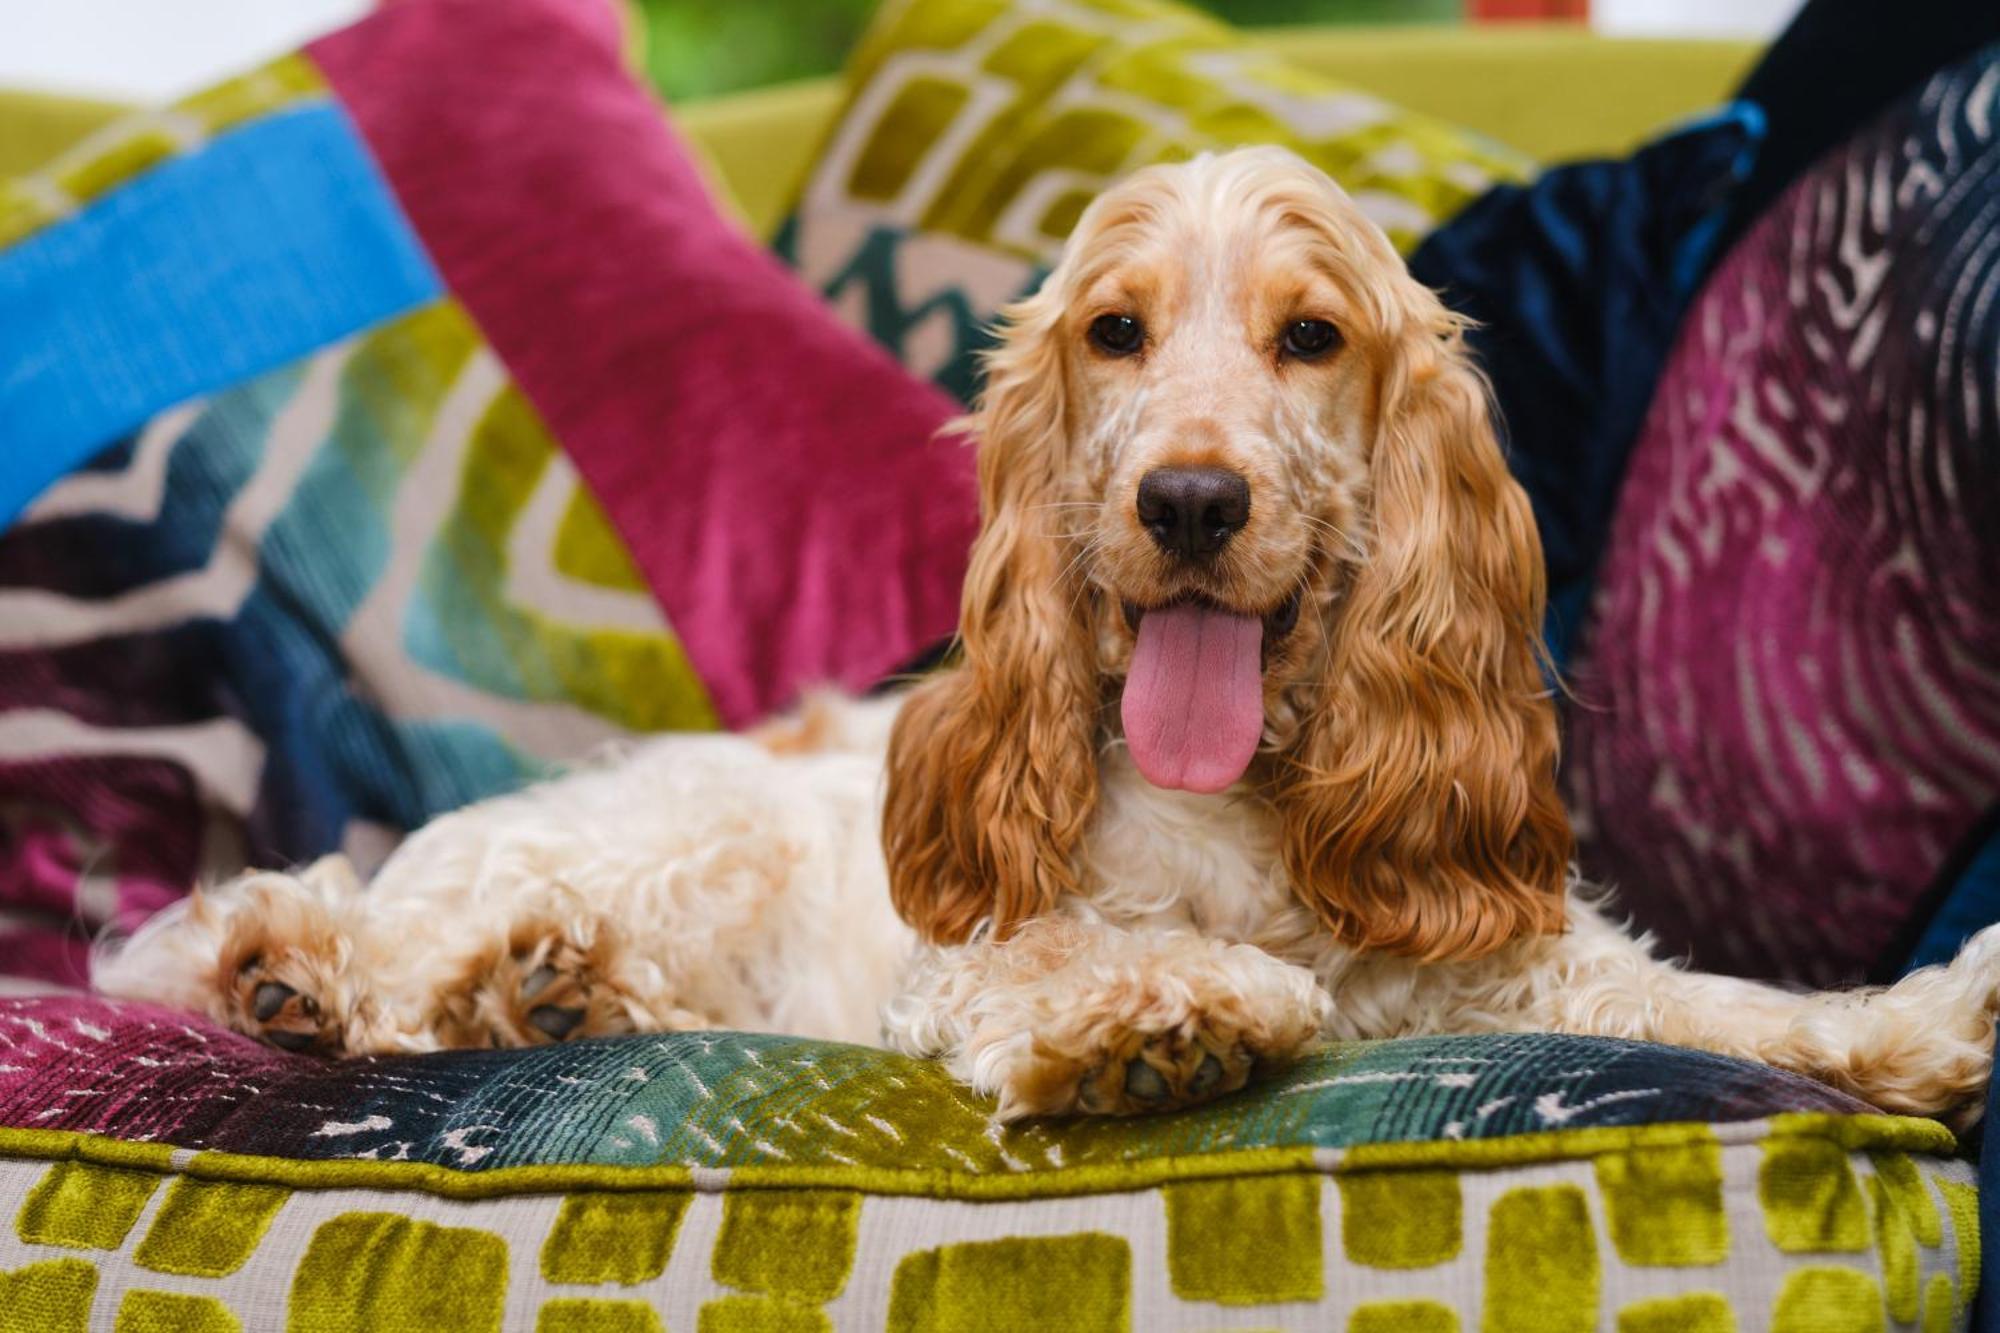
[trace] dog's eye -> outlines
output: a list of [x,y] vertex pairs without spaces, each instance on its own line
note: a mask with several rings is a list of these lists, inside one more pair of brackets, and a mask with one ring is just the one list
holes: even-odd
[[1330,351],[1339,343],[1339,333],[1332,324],[1324,320],[1306,319],[1294,321],[1286,326],[1281,336],[1281,345],[1284,353],[1295,358],[1306,360],[1317,359]]
[[1120,314],[1108,314],[1097,317],[1089,327],[1089,339],[1100,350],[1115,357],[1129,355],[1139,350],[1144,340],[1144,326],[1135,318]]

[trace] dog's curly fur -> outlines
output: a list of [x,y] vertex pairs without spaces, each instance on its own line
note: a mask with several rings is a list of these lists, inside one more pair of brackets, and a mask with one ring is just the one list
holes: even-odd
[[[826,698],[753,738],[662,738],[577,775],[446,817],[409,839],[364,893],[339,863],[244,877],[173,907],[96,961],[100,989],[184,1006],[292,1048],[351,1054],[715,1024],[869,1041],[938,1057],[1012,1115],[1156,1110],[1212,1098],[1323,1039],[1534,1029],[1653,1039],[1762,1060],[1827,1080],[1894,1110],[1975,1115],[1990,1063],[2000,934],[1982,933],[1954,963],[1876,990],[1808,995],[1681,970],[1617,927],[1570,874],[1571,837],[1555,791],[1557,726],[1536,645],[1544,592],[1533,518],[1495,443],[1485,391],[1453,318],[1331,181],[1287,153],[1258,148],[1140,172],[1087,209],[1060,265],[1037,294],[1012,309],[976,416],[983,523],[964,590],[959,661],[897,699]],[[1121,744],[1116,707],[1140,611],[1191,598],[1265,619],[1262,746],[1243,780],[1221,795],[1152,787]],[[1134,515],[1139,477],[1157,466],[1227,466],[1250,484],[1249,520],[1211,560],[1177,560],[1162,552]],[[1288,357],[1280,331],[1304,318],[1332,324],[1340,344],[1326,356]],[[1143,349],[1108,357],[1087,336],[1106,313],[1140,321]]]

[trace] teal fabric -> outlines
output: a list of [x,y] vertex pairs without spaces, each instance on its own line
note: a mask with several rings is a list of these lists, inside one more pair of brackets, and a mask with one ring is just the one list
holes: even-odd
[[82,1131],[284,1158],[369,1158],[431,1162],[471,1170],[549,1163],[733,1165],[781,1163],[1007,1171],[1246,1148],[1342,1148],[1365,1142],[1476,1139],[1590,1126],[1746,1122],[1786,1112],[1860,1113],[1866,1106],[1819,1083],[1750,1063],[1644,1043],[1539,1034],[1433,1037],[1340,1046],[1259,1078],[1246,1091],[1174,1116],[995,1124],[991,1108],[936,1064],[866,1048],[765,1035],[698,1032],[570,1042],[525,1050],[484,1050],[335,1062],[281,1053],[160,1010],[83,998],[1,1000],[0,1125]]

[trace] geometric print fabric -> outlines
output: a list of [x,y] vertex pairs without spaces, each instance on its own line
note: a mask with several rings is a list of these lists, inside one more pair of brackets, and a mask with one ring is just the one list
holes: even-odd
[[[1295,1170],[1170,1182],[1146,1188],[988,1203],[855,1188],[767,1188],[753,1168],[667,1188],[645,1188],[639,1172],[610,1189],[551,1189],[473,1200],[326,1180],[304,1189],[257,1179],[267,1160],[161,1151],[147,1163],[11,1160],[1,1166],[0,1329],[33,1313],[34,1329],[82,1329],[109,1318],[118,1329],[590,1329],[1273,1328],[1567,1330],[1961,1328],[1978,1265],[1970,1167],[1924,1154],[1847,1149],[1840,1132],[1798,1124],[1730,1142],[1682,1134],[1585,1159],[1493,1166],[1454,1164],[1449,1143],[1416,1169],[1356,1149]],[[1415,1178],[1429,1205],[1420,1228],[1394,1200]]]

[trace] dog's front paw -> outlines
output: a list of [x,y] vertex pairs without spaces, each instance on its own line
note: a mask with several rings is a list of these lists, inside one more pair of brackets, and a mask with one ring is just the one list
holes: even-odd
[[348,1053],[355,988],[352,974],[354,945],[337,914],[337,905],[356,889],[343,862],[336,882],[324,861],[297,875],[259,873],[225,889],[227,920],[214,978],[222,1020],[231,1028],[288,1052],[330,1056]]
[[230,984],[229,1008],[232,1028],[286,1051],[327,1055],[341,1053],[341,1025],[327,1012],[313,992],[312,968],[293,956],[268,959],[254,954],[237,970]]
[[1240,970],[1195,968],[1164,975],[1138,975],[1066,1010],[1047,1012],[1027,1030],[981,1053],[970,1049],[974,1085],[997,1096],[1001,1119],[1060,1114],[1132,1115],[1175,1110],[1198,1105],[1243,1088],[1258,1070],[1290,1063],[1318,1041],[1326,997],[1303,970],[1270,960],[1267,974],[1244,976]]
[[565,921],[554,918],[518,920],[505,938],[466,962],[459,982],[445,986],[439,994],[435,1027],[445,1045],[513,1047],[559,1042],[574,1037],[618,1034],[632,1030],[606,977],[614,945],[609,932],[587,921]]
[[608,923],[592,916],[552,914],[528,916],[516,922],[504,939],[470,959],[459,972],[460,980],[444,987],[438,995],[432,1025],[445,1046],[518,1047],[643,1031],[673,1031],[713,1026],[707,1018],[659,1001],[656,995],[641,996],[621,980],[624,942]]
[[1247,1044],[1242,1033],[1214,1023],[1199,1020],[1173,1031],[1153,1034],[1127,1033],[1103,1063],[1085,1070],[1076,1085],[1075,1109],[1092,1114],[1125,1115],[1184,1108],[1239,1089],[1248,1081],[1260,1057]]

